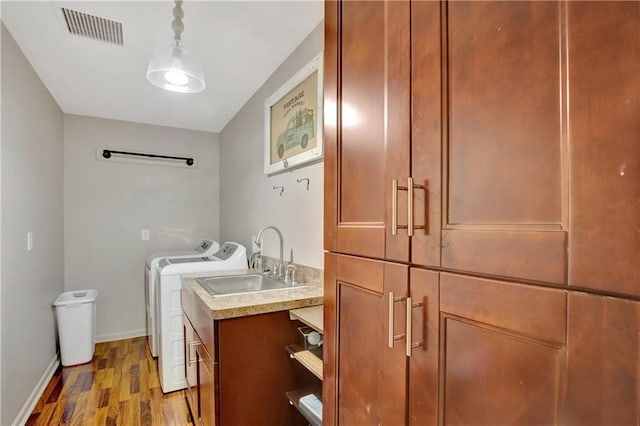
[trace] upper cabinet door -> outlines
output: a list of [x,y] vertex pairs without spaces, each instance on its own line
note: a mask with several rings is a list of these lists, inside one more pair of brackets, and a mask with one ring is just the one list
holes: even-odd
[[442,70],[441,49],[442,45],[441,6],[437,1],[418,1],[412,3],[411,18],[412,117],[411,150],[412,173],[415,187],[412,192],[414,209],[412,213],[415,227],[411,241],[411,263],[429,266],[440,266],[441,226],[441,213],[442,109]]
[[571,202],[569,263],[569,285],[640,296],[640,1],[621,2],[568,2],[570,99]]
[[560,284],[566,283],[566,236],[567,208],[565,155],[567,142],[565,119],[566,68],[563,6],[561,2],[519,1],[492,2],[457,1],[447,3],[442,20],[446,22],[444,58],[444,109],[447,123],[444,139],[442,267],[450,269]]
[[[380,258],[408,261],[409,241],[407,237],[407,191],[400,188],[406,187],[409,175],[410,123],[410,6],[408,1],[383,2],[377,1],[326,2],[325,23],[325,117],[324,137],[326,145],[325,158],[325,248],[331,251]],[[393,202],[395,197],[392,193],[394,179],[398,182],[397,203]],[[392,228],[395,215],[400,229],[395,236]]]

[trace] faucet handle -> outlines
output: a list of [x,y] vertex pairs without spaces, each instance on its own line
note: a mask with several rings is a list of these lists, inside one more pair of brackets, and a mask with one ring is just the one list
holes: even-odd
[[289,263],[286,268],[285,277],[285,283],[291,283],[291,284],[295,285],[296,281],[296,278],[297,266],[291,263]]

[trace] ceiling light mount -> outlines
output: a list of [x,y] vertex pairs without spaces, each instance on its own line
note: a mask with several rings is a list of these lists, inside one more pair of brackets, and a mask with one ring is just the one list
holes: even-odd
[[151,60],[148,67],[147,74],[147,80],[154,85],[166,90],[183,93],[197,93],[202,91],[205,87],[204,74],[200,62],[196,56],[182,46],[182,41],[181,36],[184,31],[184,24],[182,20],[184,13],[182,9],[183,0],[175,0],[175,5],[173,9],[173,19],[171,26],[174,33],[173,46],[157,50]]

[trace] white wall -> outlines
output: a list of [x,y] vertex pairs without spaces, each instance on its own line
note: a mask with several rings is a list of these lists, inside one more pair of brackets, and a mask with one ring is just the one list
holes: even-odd
[[[221,235],[223,240],[232,240],[242,243],[251,251],[251,238],[265,225],[276,225],[284,235],[284,256],[287,261],[292,248],[296,263],[323,268],[323,163],[318,163],[269,177],[263,174],[264,132],[264,101],[323,49],[323,23],[320,23],[242,108],[223,130],[220,135],[221,171]],[[264,254],[274,257],[278,257],[278,239],[272,231],[266,231],[264,235]],[[295,182],[300,177],[311,178],[309,192],[304,184]],[[285,191],[281,197],[271,188],[275,185],[284,185]]]
[[[97,307],[97,336],[99,340],[109,340],[145,334],[144,281],[144,263],[146,255],[151,251],[191,248],[204,237],[219,238],[218,134],[73,115],[64,115],[64,150],[65,266],[66,290],[94,288],[99,292]],[[99,160],[95,158],[97,147],[167,154],[194,156],[198,163],[198,168],[189,168]],[[150,229],[151,241],[141,241],[141,229]]]
[[[7,425],[12,423],[56,355],[55,321],[51,303],[63,289],[63,114],[2,23],[1,59],[2,71],[1,92],[2,110],[1,221],[2,251],[1,266],[2,281],[1,336],[2,342],[1,367],[2,410],[0,424]],[[34,242],[33,251],[26,251],[26,233],[33,231]]]

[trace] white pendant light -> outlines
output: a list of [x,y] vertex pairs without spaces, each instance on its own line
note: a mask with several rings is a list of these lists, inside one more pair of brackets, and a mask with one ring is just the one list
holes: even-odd
[[181,35],[184,30],[184,25],[182,21],[184,14],[182,8],[183,0],[176,0],[173,10],[174,19],[172,22],[172,29],[175,35],[172,47],[157,50],[151,60],[148,67],[146,76],[148,81],[154,85],[163,89],[176,92],[187,93],[197,93],[202,91],[205,87],[204,75],[201,64],[195,55],[182,47]]

